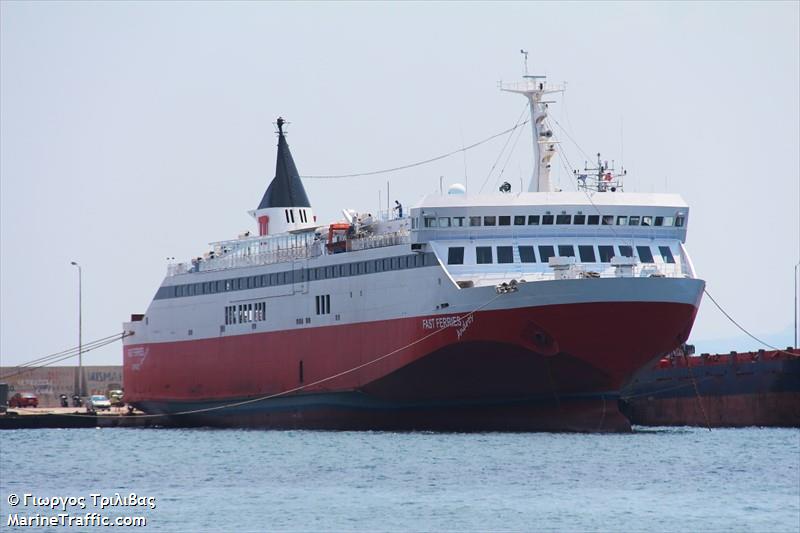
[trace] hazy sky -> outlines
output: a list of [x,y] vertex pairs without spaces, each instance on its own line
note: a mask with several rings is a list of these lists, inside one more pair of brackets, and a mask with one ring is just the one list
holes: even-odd
[[[584,151],[623,161],[629,172],[625,190],[679,192],[691,206],[687,246],[708,289],[742,325],[782,348],[793,342],[793,269],[800,256],[799,2],[709,3],[322,3],[0,2],[0,365],[18,364],[77,344],[77,273],[70,260],[81,262],[84,274],[84,341],[116,333],[131,313],[144,312],[165,273],[166,257],[189,258],[207,250],[206,242],[227,239],[256,226],[245,211],[256,207],[274,171],[276,137],[272,123],[279,114],[291,121],[289,142],[301,174],[338,174],[387,168],[442,154],[513,126],[524,107],[523,98],[497,91],[497,80],[516,80],[522,73],[521,47],[530,51],[530,70],[569,85],[551,111]],[[487,189],[495,190],[500,167],[513,186],[530,175],[530,139],[527,129],[509,160],[489,175],[504,138],[446,161],[391,175],[334,181],[305,181],[308,194],[321,222],[340,217],[341,208],[376,209],[378,191],[390,180],[392,196],[407,205],[444,183],[467,180],[473,193],[488,178]],[[701,351],[758,348],[705,300],[691,337]],[[86,354],[84,363],[121,364],[120,344]],[[570,165],[583,167],[583,154],[556,128]],[[564,189],[574,188],[566,171],[556,166],[554,179]]]

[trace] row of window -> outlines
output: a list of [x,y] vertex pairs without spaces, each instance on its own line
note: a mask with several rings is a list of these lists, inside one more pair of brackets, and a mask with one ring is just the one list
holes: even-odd
[[[629,216],[569,214],[546,215],[507,215],[499,216],[439,217],[427,215],[423,216],[423,227],[428,228],[444,228],[472,226],[511,226],[513,221],[513,226],[536,225],[614,225],[625,226],[645,226],[666,227],[670,226],[683,227],[685,219],[683,215],[671,216],[661,216],[639,215]],[[415,225],[414,220],[411,225]]]
[[318,295],[315,297],[316,301],[316,314],[319,315],[330,314],[330,294],[326,295]]
[[266,302],[257,302],[253,303],[225,306],[225,324],[228,325],[232,324],[265,321],[266,317]]
[[[532,245],[518,245],[517,250],[520,263],[536,263],[538,250],[538,262],[547,263],[551,257],[576,257],[576,247],[572,245],[540,245],[536,247]],[[577,255],[582,263],[611,263],[611,258],[617,255],[624,257],[634,257],[634,246],[619,245],[616,253],[613,245],[598,245],[596,254],[594,245],[577,245]],[[498,264],[514,263],[513,246],[476,246],[476,264],[493,264],[495,251]],[[464,265],[464,247],[448,247],[448,265]],[[650,246],[642,245],[635,247],[638,258],[641,263],[654,263],[654,257]],[[658,249],[664,263],[675,264],[675,259],[669,246],[659,246]]]
[[405,255],[366,261],[361,261],[314,268],[292,270],[274,273],[220,280],[160,287],[156,294],[155,299],[162,299],[209,294],[231,291],[283,285],[353,276],[436,265],[437,261],[434,254],[429,252]]

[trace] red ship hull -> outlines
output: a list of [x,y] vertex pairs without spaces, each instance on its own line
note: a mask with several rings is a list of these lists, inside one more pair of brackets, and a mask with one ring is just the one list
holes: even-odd
[[634,371],[677,347],[687,339],[697,310],[696,305],[658,302],[611,302],[554,305],[478,312],[451,322],[439,316],[410,318],[166,343],[128,344],[125,348],[124,368],[127,400],[148,412],[169,414],[169,423],[244,426],[349,429],[383,429],[625,431],[631,427],[617,407],[618,391]]

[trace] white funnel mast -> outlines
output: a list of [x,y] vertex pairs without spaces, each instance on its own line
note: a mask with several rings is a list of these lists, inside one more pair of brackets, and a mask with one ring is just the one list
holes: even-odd
[[557,142],[552,139],[552,131],[546,122],[548,105],[553,102],[543,100],[544,95],[564,91],[563,86],[555,86],[546,84],[546,76],[527,74],[527,56],[526,59],[526,74],[521,82],[500,84],[500,90],[521,94],[528,98],[530,107],[530,122],[532,127],[533,149],[533,170],[528,192],[549,192],[553,191],[550,175],[551,159],[556,153]]

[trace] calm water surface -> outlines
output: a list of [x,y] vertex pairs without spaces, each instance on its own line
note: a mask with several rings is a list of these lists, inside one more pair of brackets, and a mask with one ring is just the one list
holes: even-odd
[[[21,430],[0,432],[0,530],[7,530],[8,513],[54,515],[57,511],[7,503],[9,494],[87,498],[89,509],[67,510],[75,516],[93,511],[110,516],[146,516],[146,528],[113,528],[125,531],[236,531],[381,530],[668,531],[800,532],[800,429],[649,429],[625,435],[372,433],[296,431],[132,429]],[[92,507],[89,494],[131,493],[156,498],[156,509]],[[65,531],[60,528],[23,528],[29,531]]]

